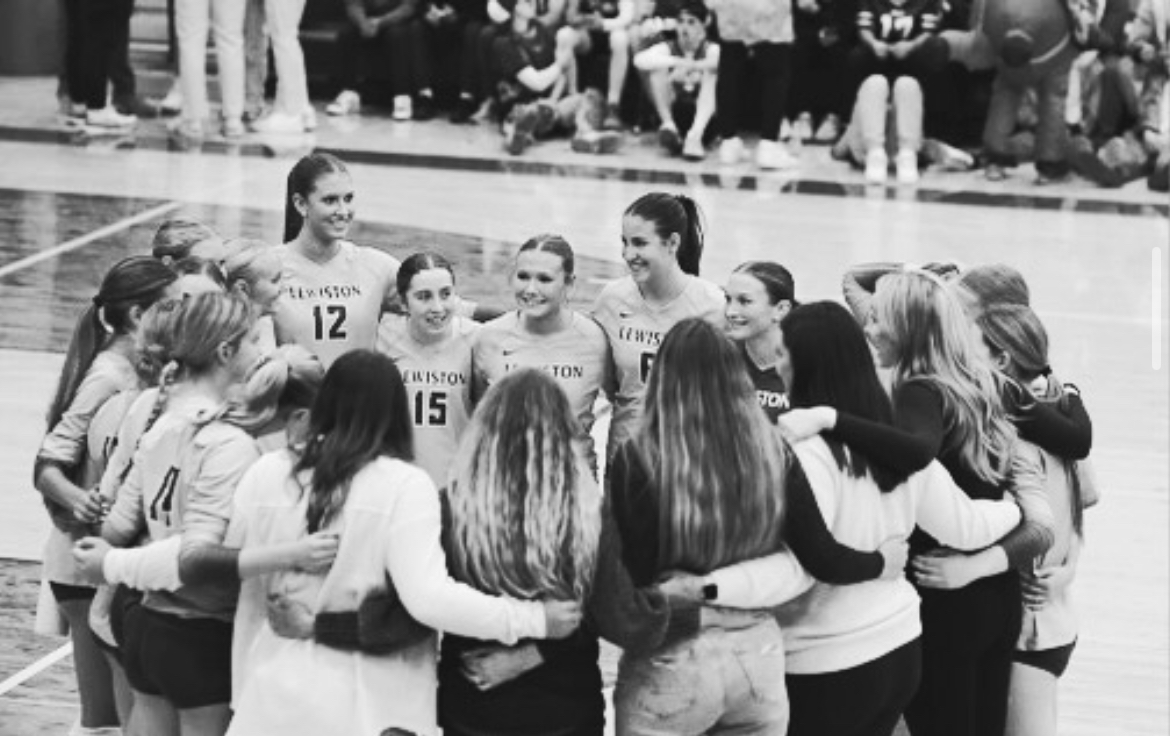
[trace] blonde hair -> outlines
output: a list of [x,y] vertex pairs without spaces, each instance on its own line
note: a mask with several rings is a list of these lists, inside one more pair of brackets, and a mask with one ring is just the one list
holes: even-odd
[[600,494],[587,468],[573,446],[579,429],[565,394],[552,378],[531,368],[510,373],[492,386],[476,411],[459,447],[447,494],[451,515],[447,556],[454,576],[484,591],[523,599],[548,598],[581,601],[588,595],[595,567],[600,528]]
[[238,281],[242,281],[249,289],[272,272],[281,270],[281,263],[272,246],[260,240],[246,239],[235,239],[227,242],[230,253],[223,265],[227,287],[231,290]]
[[921,272],[891,273],[879,281],[874,296],[874,315],[888,332],[896,357],[892,372],[894,388],[913,381],[925,383],[936,389],[943,401],[944,427],[943,453],[956,453],[966,467],[986,482],[998,484],[1005,479],[1016,439],[1016,433],[1003,408],[1000,379],[976,348],[977,333],[956,297],[940,280]]
[[282,345],[264,358],[251,371],[238,395],[231,401],[223,419],[254,434],[272,422],[283,408],[310,408],[324,378],[325,369],[317,357],[300,345]]
[[226,343],[237,348],[254,326],[254,316],[250,305],[246,300],[219,292],[207,292],[178,301],[169,301],[159,307],[169,315],[160,315],[161,321],[152,343],[143,347],[156,360],[166,360],[159,374],[159,394],[147,425],[148,430],[165,409],[171,387],[175,381],[202,375],[214,367],[219,346]]
[[738,351],[730,340],[706,321],[695,318],[681,321],[665,336],[648,378],[643,416],[634,440],[658,498],[660,539],[659,567],[705,573],[725,565],[775,552],[782,544],[781,527],[785,480],[793,458],[781,437],[762,412]]

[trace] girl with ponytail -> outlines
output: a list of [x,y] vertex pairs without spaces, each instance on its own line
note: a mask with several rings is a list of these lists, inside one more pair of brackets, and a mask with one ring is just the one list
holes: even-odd
[[646,379],[662,338],[673,325],[685,318],[700,317],[722,326],[725,297],[720,287],[698,278],[704,235],[701,213],[696,203],[687,196],[655,192],[642,196],[628,207],[622,219],[623,258],[631,274],[606,285],[592,307],[592,315],[605,331],[611,346],[617,387],[607,450],[607,457],[631,434],[638,417]]
[[67,619],[74,644],[75,668],[82,707],[80,729],[114,728],[118,723],[111,688],[110,671],[89,630],[87,620],[95,589],[80,576],[70,555],[73,540],[89,526],[100,522],[105,507],[96,488],[104,466],[104,456],[89,452],[88,436],[96,414],[110,398],[139,384],[135,366],[138,359],[135,338],[143,312],[168,292],[176,277],[166,266],[148,257],[132,257],[115,264],[105,276],[95,298],[77,323],[47,418],[48,431],[39,449],[34,471],[34,485],[43,494],[53,522],[44,557],[44,573],[61,613]]
[[285,209],[284,244],[275,249],[283,275],[283,298],[275,303],[274,318],[277,343],[296,343],[318,356],[326,368],[343,353],[355,349],[373,349],[376,340],[379,320],[386,304],[395,300],[398,260],[379,250],[354,244],[348,238],[355,212],[353,183],[344,162],[329,154],[316,152],[300,159],[288,175]]
[[727,333],[738,345],[761,406],[773,424],[789,406],[788,389],[778,370],[782,343],[780,323],[796,305],[794,280],[791,274],[784,266],[770,261],[751,261],[738,266],[730,277],[725,290],[727,299],[724,313]]
[[[225,294],[211,292],[193,296],[171,307],[167,344],[156,352],[168,361],[160,372],[159,388],[128,473],[102,529],[103,538],[118,546],[129,545],[146,532],[151,541],[178,539],[179,579],[183,583],[185,558],[197,556],[201,545],[219,545],[225,533],[236,483],[259,455],[255,442],[243,429],[224,421],[227,400],[248,375],[259,357],[251,307],[247,302]],[[149,733],[172,733],[175,722],[184,734],[223,734],[229,717],[231,626],[239,584],[217,580],[197,582],[146,592],[141,605],[126,612],[123,647],[127,678],[135,691],[134,717],[147,724]],[[94,548],[89,539],[78,543],[83,552]]]

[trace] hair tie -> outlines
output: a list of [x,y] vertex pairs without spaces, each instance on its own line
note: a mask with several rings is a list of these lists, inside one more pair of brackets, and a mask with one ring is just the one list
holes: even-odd
[[95,307],[99,308],[105,305],[105,301],[100,293],[95,295],[92,299],[92,303]]
[[1052,370],[1050,366],[1046,364],[1040,369],[1039,374],[1046,378],[1050,377],[1052,373]]

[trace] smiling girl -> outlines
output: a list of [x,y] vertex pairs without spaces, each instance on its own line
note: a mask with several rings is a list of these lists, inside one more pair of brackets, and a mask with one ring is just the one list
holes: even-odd
[[544,234],[532,238],[523,244],[518,252],[511,281],[518,308],[487,324],[477,337],[473,354],[475,397],[483,396],[489,386],[510,372],[520,368],[536,368],[551,376],[565,392],[578,423],[578,436],[592,465],[596,466],[590,432],[594,422],[594,404],[601,390],[612,393],[608,341],[603,329],[590,318],[570,308],[568,302],[575,285],[574,254],[568,242],[560,235]]
[[395,297],[399,261],[379,250],[356,245],[347,239],[354,215],[354,186],[344,163],[330,154],[316,153],[303,157],[289,173],[287,185],[285,243],[275,249],[283,268],[284,289],[274,313],[278,343],[297,343],[315,353],[326,367],[343,353],[356,348],[373,349],[384,304]]
[[607,458],[631,434],[638,419],[647,377],[664,334],[678,322],[689,317],[701,317],[715,324],[722,324],[725,299],[719,287],[697,277],[704,243],[701,214],[696,203],[686,196],[655,192],[640,197],[625,212],[622,223],[622,255],[630,274],[612,282],[604,288],[593,306],[592,314],[609,338],[617,386],[607,448]]
[[785,382],[777,370],[779,354],[782,348],[781,320],[795,307],[794,284],[790,271],[775,262],[753,261],[742,264],[732,274],[725,289],[726,297],[725,317],[727,334],[738,344],[761,406],[773,424],[789,405]]
[[407,313],[407,317],[386,320],[378,334],[377,349],[392,358],[401,373],[406,387],[414,430],[415,460],[431,477],[438,488],[445,485],[447,472],[471,413],[472,343],[480,325],[456,314],[456,305],[460,303],[455,291],[455,278],[452,266],[443,256],[432,252],[411,254],[403,263],[397,274],[397,290]]

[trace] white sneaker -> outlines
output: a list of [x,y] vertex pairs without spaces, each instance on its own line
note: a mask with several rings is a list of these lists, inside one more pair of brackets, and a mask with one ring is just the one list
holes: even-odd
[[812,139],[814,134],[812,124],[813,122],[811,114],[807,112],[803,112],[797,118],[792,127],[792,135],[801,141],[808,141]]
[[258,133],[281,134],[292,134],[304,132],[304,125],[301,116],[278,112],[273,112],[252,124],[252,129]]
[[742,157],[744,151],[744,147],[742,141],[739,137],[727,138],[721,143],[719,151],[719,160],[721,164],[730,166],[739,163]]
[[137,117],[133,115],[125,115],[120,113],[112,106],[108,106],[100,110],[88,110],[85,117],[85,124],[88,126],[106,128],[124,128],[134,126],[137,122]]
[[174,84],[164,97],[158,101],[158,106],[163,114],[180,114],[183,104],[183,98],[178,84]]
[[779,140],[786,141],[792,137],[793,129],[789,120],[786,118],[782,120],[779,135]]
[[225,118],[222,123],[222,133],[225,138],[234,139],[244,137],[247,133],[247,129],[241,118]]
[[411,96],[405,95],[397,95],[394,99],[392,118],[397,121],[408,121],[412,119],[413,115],[413,108]]
[[865,169],[865,178],[867,182],[875,184],[884,184],[887,180],[889,160],[884,148],[876,148],[869,151],[866,156]]
[[337,97],[337,98],[326,107],[326,114],[333,116],[342,116],[358,114],[361,109],[361,101],[360,96],[356,91],[350,90],[343,90]]
[[901,184],[916,184],[919,180],[918,157],[915,151],[907,149],[902,149],[896,154],[895,163],[897,181]]
[[700,161],[704,159],[706,155],[706,151],[701,138],[693,136],[687,136],[684,142],[682,152],[682,156],[685,160],[692,161]]
[[756,162],[759,168],[766,170],[779,170],[796,168],[800,164],[799,159],[793,156],[779,141],[761,140],[756,151]]

